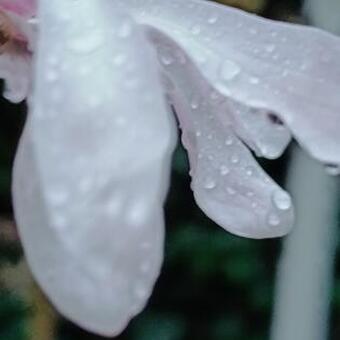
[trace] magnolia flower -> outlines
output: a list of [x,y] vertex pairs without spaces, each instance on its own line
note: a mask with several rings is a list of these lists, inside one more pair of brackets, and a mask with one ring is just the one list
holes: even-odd
[[[2,73],[12,94],[8,98],[18,100],[28,96],[29,113],[14,165],[13,198],[16,218],[27,258],[38,282],[60,312],[84,328],[105,335],[115,335],[122,331],[132,317],[143,310],[159,272],[162,260],[164,231],[163,206],[167,191],[171,158],[176,142],[175,112],[182,130],[182,141],[189,154],[193,191],[197,203],[208,216],[225,229],[237,235],[258,238],[281,236],[289,231],[293,222],[293,210],[290,198],[259,166],[252,154],[272,159],[280,156],[293,135],[311,155],[326,164],[331,164],[333,173],[337,172],[340,161],[340,97],[338,91],[340,76],[340,40],[330,34],[311,28],[274,22],[202,0],[40,0],[37,15],[33,1],[1,1],[2,37],[7,37],[0,60],[11,72],[2,66]],[[22,46],[13,53],[7,44]]]

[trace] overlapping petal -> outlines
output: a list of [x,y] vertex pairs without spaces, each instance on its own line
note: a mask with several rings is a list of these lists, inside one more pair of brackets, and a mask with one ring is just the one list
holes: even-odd
[[124,13],[119,12],[111,0],[93,1],[42,0],[40,4],[40,29],[35,76],[35,87],[30,105],[30,114],[15,162],[13,190],[15,211],[26,254],[34,275],[56,307],[66,316],[85,328],[104,335],[118,334],[131,318],[143,308],[159,273],[163,250],[163,204],[167,189],[171,155],[174,145],[173,121],[162,92],[156,57],[144,35]]
[[132,0],[118,0],[116,3],[132,12],[139,22],[148,24],[167,34],[186,50],[209,82],[226,95],[248,106],[274,112],[290,129],[299,142],[315,157],[325,163],[340,164],[340,135],[337,130],[340,123],[338,85],[340,81],[340,62],[338,56],[340,52],[339,38],[316,29],[295,25],[275,22],[257,17],[238,10],[214,4],[207,1],[189,0],[184,2],[180,0],[169,1],[153,0],[140,1]]
[[189,153],[192,181],[192,188],[197,202],[204,212],[218,224],[227,230],[237,235],[255,238],[277,237],[286,234],[292,227],[294,213],[289,195],[270,179],[254,159],[249,151],[239,139],[236,134],[233,121],[234,119],[230,108],[231,102],[213,89],[200,74],[181,49],[172,41],[157,31],[150,29],[149,35],[158,50],[159,58],[166,76],[172,86],[168,86],[168,94],[171,98],[179,119],[183,133],[183,143]]

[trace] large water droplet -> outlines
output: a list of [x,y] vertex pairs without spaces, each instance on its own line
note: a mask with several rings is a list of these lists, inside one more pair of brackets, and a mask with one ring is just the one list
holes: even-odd
[[280,210],[289,210],[292,206],[292,202],[290,197],[286,192],[279,190],[278,190],[273,193],[273,201],[276,207]]
[[214,179],[209,177],[205,179],[204,184],[204,188],[208,190],[211,190],[215,188],[216,187],[216,183]]

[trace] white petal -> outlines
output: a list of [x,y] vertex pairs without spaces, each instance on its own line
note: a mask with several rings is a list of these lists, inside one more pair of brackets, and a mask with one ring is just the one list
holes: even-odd
[[248,150],[237,137],[233,128],[233,120],[230,110],[230,102],[216,92],[205,80],[176,44],[154,30],[149,30],[151,39],[158,48],[159,57],[169,84],[168,91],[179,119],[183,133],[183,143],[188,151],[191,168],[192,186],[197,203],[207,215],[227,230],[238,235],[255,238],[265,238],[285,235],[291,228],[293,221],[293,208],[289,195],[270,179],[258,165]]
[[340,135],[337,130],[340,125],[340,96],[338,95],[340,79],[340,39],[317,29],[295,25],[275,22],[206,1],[190,0],[186,1],[178,0],[169,1],[155,0],[138,1],[132,0],[116,0],[117,4],[130,9],[140,22],[152,25],[170,36],[183,46],[199,67],[204,76],[217,88],[225,94],[244,104],[276,113],[291,130],[299,142],[315,157],[323,162],[340,164]]
[[263,109],[255,109],[231,100],[230,99],[228,107],[232,121],[232,124],[237,134],[248,146],[254,150],[257,156],[272,159],[280,157],[291,140],[291,135],[289,131],[282,121],[280,121],[276,114],[267,111]]
[[111,0],[74,2],[57,0],[40,1],[40,36],[38,46],[35,89],[31,104],[31,111],[19,149],[14,170],[14,200],[16,216],[28,261],[39,283],[60,312],[84,328],[103,335],[114,335],[119,333],[131,318],[143,308],[159,273],[163,250],[163,204],[168,185],[170,156],[174,146],[173,122],[164,100],[154,54],[143,34],[129,18],[116,10]]

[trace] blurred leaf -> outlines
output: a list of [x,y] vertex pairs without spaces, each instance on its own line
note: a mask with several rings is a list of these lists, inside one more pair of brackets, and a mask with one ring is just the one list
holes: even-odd
[[132,340],[179,340],[183,339],[185,332],[185,325],[184,321],[180,318],[176,316],[172,315],[163,314],[159,313],[145,313],[135,322],[134,327],[132,333]]

